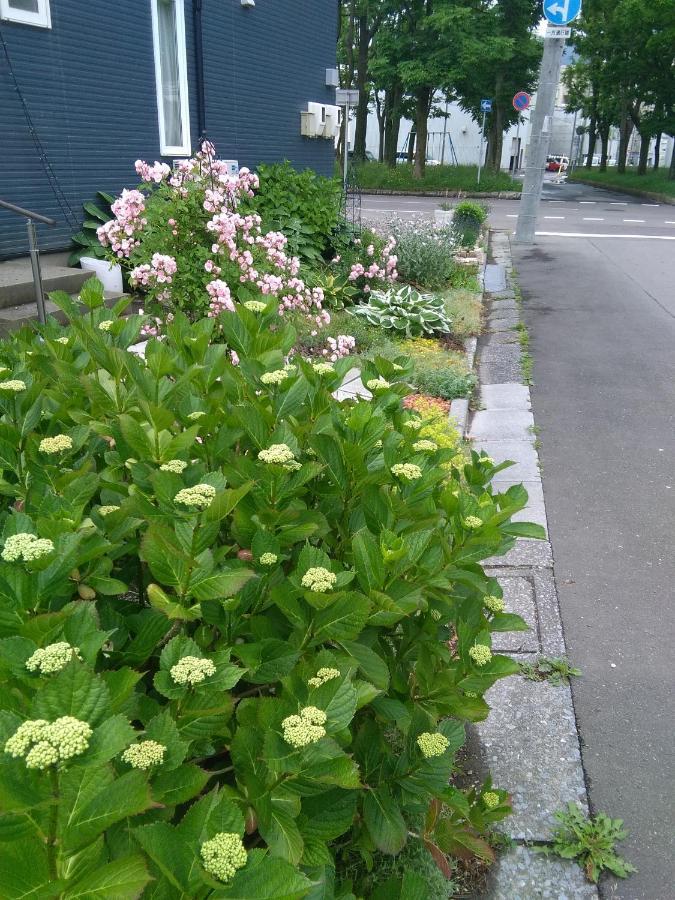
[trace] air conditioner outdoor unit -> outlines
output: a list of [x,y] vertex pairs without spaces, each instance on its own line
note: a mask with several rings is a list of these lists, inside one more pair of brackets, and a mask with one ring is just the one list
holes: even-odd
[[307,137],[313,138],[318,136],[315,123],[315,117],[313,113],[308,111],[301,111],[300,115],[301,117],[301,135]]
[[317,130],[317,135],[321,135],[325,126],[328,107],[324,104],[313,102],[308,102],[307,107],[308,111],[314,115],[315,119],[315,126]]
[[326,118],[323,131],[323,135],[325,138],[332,139],[336,136],[339,130],[341,119],[341,111],[339,107],[330,105],[326,107]]

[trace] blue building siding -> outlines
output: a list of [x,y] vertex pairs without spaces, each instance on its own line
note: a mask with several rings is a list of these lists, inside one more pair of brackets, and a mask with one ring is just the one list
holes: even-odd
[[[1,31],[16,79],[52,173],[79,222],[83,200],[92,199],[98,189],[114,193],[136,182],[133,164],[137,158],[160,159],[150,0],[51,0],[51,30],[0,21]],[[336,65],[336,0],[256,0],[255,8],[243,8],[238,0],[203,0],[203,44],[206,135],[215,143],[219,157],[238,159],[242,166],[288,159],[298,168],[310,167],[325,175],[333,170],[334,150],[332,141],[300,137],[300,112],[308,101],[334,103],[334,92],[325,86],[325,69]],[[57,227],[38,226],[41,249],[67,249],[72,228],[58,201],[31,132],[0,43],[0,197],[57,219]],[[0,258],[24,254],[27,250],[24,221],[0,209]],[[198,137],[192,0],[185,0],[191,133],[195,145]]]

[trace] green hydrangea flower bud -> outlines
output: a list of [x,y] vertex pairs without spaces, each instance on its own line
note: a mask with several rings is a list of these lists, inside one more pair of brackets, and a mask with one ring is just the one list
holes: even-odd
[[238,870],[244,867],[247,862],[247,853],[240,836],[236,834],[220,832],[202,844],[200,851],[205,870],[219,880],[226,883],[232,879]]
[[440,733],[430,733],[426,732],[419,735],[417,739],[417,743],[424,757],[429,758],[440,756],[447,750],[449,743],[446,737]]
[[476,665],[481,667],[489,663],[492,658],[492,654],[490,649],[488,646],[481,644],[477,644],[469,649],[469,655]]

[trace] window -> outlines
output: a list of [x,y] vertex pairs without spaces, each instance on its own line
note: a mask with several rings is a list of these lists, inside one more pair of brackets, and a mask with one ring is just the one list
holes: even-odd
[[49,0],[0,0],[0,19],[46,28],[51,28]]
[[156,83],[161,155],[189,155],[191,151],[184,9],[184,0],[152,0],[152,18]]

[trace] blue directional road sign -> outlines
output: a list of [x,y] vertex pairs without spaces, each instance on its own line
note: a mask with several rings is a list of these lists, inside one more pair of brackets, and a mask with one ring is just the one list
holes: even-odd
[[492,99],[482,99],[480,106],[482,112],[491,112],[492,108]]
[[543,0],[542,6],[544,15],[548,21],[554,25],[562,26],[566,25],[578,17],[581,11],[581,0]]

